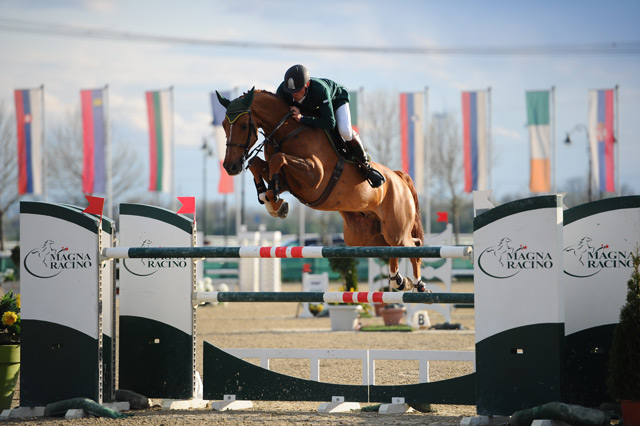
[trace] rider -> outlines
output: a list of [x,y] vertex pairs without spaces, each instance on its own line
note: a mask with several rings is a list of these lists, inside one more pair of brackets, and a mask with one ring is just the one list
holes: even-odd
[[290,105],[293,119],[306,126],[325,129],[331,131],[337,127],[340,134],[347,144],[356,161],[360,164],[363,174],[373,188],[381,186],[386,180],[381,173],[371,167],[359,136],[352,128],[349,106],[349,94],[345,87],[331,80],[324,78],[311,78],[307,69],[302,65],[294,65],[286,71],[283,82],[278,87],[276,94],[282,98]]

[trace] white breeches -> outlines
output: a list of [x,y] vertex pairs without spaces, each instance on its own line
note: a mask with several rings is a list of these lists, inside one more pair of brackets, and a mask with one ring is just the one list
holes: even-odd
[[349,103],[345,103],[345,104],[339,107],[335,112],[336,121],[338,130],[340,134],[345,141],[349,141],[353,139],[353,131],[351,123],[351,118],[350,114]]

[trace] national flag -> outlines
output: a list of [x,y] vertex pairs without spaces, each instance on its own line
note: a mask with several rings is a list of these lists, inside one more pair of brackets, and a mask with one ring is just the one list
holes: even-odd
[[179,214],[195,214],[196,211],[195,204],[196,206],[195,197],[177,197],[178,200],[182,203],[182,207],[176,212]]
[[221,194],[234,193],[234,182],[232,177],[228,174],[223,165],[223,161],[219,161],[220,171],[220,178],[218,188],[218,192]]
[[[218,188],[218,192],[222,194],[230,193],[234,193],[234,183],[232,178],[223,167],[223,163],[226,150],[226,136],[222,124],[224,120],[226,112],[226,108],[219,103],[216,93],[212,92],[210,96],[211,100],[213,118],[212,123],[214,127],[214,134],[216,145],[216,149],[219,159],[219,166],[220,176]],[[232,95],[231,91],[220,91],[219,93],[225,98],[230,99]]]
[[16,114],[17,132],[18,185],[18,194],[43,194],[43,172],[42,161],[44,157],[42,131],[43,112],[42,97],[42,89],[14,90]]
[[81,90],[81,102],[83,129],[83,149],[84,153],[83,172],[83,192],[86,194],[101,193],[105,193],[106,184],[105,127],[105,116],[104,93],[104,89],[95,89],[91,90]]
[[462,92],[463,139],[465,191],[469,193],[475,190],[482,190],[487,189],[488,170],[487,123],[487,91],[476,91],[474,92]]
[[589,90],[589,133],[592,167],[592,176],[595,187],[601,192],[615,192],[615,182],[614,173],[615,169],[614,158],[614,145],[615,141],[614,126],[614,89],[606,90]]
[[150,164],[150,172],[149,191],[164,192],[170,192],[172,187],[172,178],[173,144],[171,108],[172,96],[172,90],[161,90],[159,91],[146,91],[146,98],[149,128]]
[[551,192],[551,175],[550,158],[551,154],[550,137],[550,91],[531,91],[526,93],[526,97],[531,160],[530,167],[530,192]]
[[401,137],[401,158],[402,170],[410,175],[413,180],[418,193],[422,193],[424,184],[424,138],[423,131],[424,109],[424,94],[420,92],[416,93],[400,93],[400,115]]
[[349,98],[350,96],[349,105],[352,127],[358,134],[359,132],[358,110],[359,108],[358,102],[359,98],[359,93],[355,91],[353,92],[349,92]]

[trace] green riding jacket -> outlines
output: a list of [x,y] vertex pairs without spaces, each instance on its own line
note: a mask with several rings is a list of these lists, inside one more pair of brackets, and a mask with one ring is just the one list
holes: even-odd
[[312,127],[333,130],[336,125],[336,121],[334,111],[341,106],[349,102],[349,95],[347,89],[343,86],[329,79],[311,77],[310,84],[306,95],[301,103],[295,102],[292,95],[284,91],[284,81],[277,89],[276,94],[285,100],[291,106],[295,106],[299,108],[302,115],[300,123]]

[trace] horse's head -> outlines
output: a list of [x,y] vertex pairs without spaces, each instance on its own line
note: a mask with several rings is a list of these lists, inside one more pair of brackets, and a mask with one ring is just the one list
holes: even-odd
[[217,96],[220,104],[226,108],[225,118],[222,124],[226,134],[226,151],[223,165],[228,174],[232,176],[238,174],[242,171],[244,161],[247,157],[250,149],[258,139],[257,128],[252,118],[251,109],[255,88],[252,88],[248,93],[232,101],[229,100],[216,91]]

